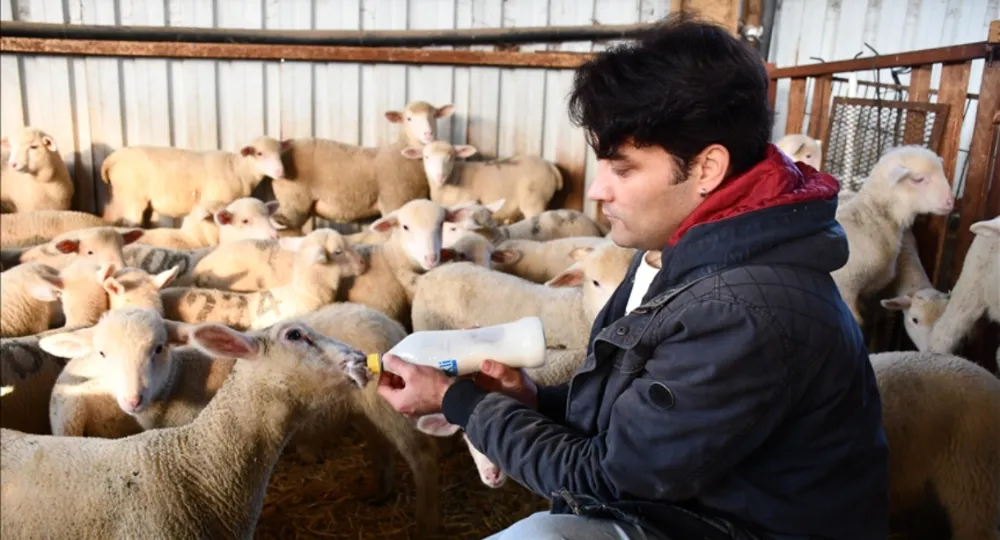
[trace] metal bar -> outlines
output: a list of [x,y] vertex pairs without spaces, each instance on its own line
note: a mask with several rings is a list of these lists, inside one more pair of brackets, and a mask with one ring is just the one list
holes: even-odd
[[514,52],[459,50],[428,50],[411,48],[339,47],[300,45],[264,45],[86,40],[5,37],[0,37],[0,53],[18,53],[52,55],[211,59],[244,60],[294,60],[311,61],[433,64],[541,68],[575,68],[592,57],[592,53],[550,52]]
[[338,30],[294,30],[132,26],[88,25],[9,21],[2,21],[0,31],[6,37],[103,41],[176,42],[257,45],[295,45],[372,47],[391,46],[402,47],[545,43],[623,39],[639,37],[657,27],[656,23],[621,25],[554,26],[540,27],[455,29],[439,30],[372,30],[360,31]]
[[987,41],[966,44],[872,57],[780,68],[771,71],[770,78],[791,78],[815,77],[829,74],[899,67],[907,67],[937,63],[950,63],[963,62],[987,57],[989,50]]

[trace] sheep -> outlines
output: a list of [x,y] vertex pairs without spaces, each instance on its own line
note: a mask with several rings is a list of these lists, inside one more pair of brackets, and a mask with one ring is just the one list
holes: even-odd
[[0,488],[4,494],[0,516],[0,536],[8,538],[85,536],[99,538],[252,538],[270,476],[291,435],[331,403],[358,391],[370,382],[363,352],[313,331],[304,324],[294,320],[247,335],[218,324],[199,325],[190,332],[189,340],[207,355],[239,359],[226,382],[199,416],[185,426],[143,432],[127,438],[114,440],[86,437],[61,437],[23,434],[9,429],[0,429]]
[[843,202],[837,209],[836,217],[847,233],[849,257],[845,265],[831,273],[843,299],[859,324],[864,324],[860,306],[863,299],[885,288],[895,278],[895,262],[898,257],[904,230],[911,226],[917,215],[927,213],[942,215],[950,213],[954,204],[954,198],[939,156],[924,147],[912,145],[893,148],[879,159],[858,194]]
[[151,309],[162,315],[164,311],[160,291],[172,283],[180,272],[180,266],[176,266],[152,276],[143,269],[127,267],[118,270],[112,275],[104,278],[101,284],[107,294],[109,310],[113,310],[125,307],[141,307]]
[[54,237],[60,234],[81,229],[111,225],[98,216],[83,212],[68,210],[37,210],[8,214],[0,214],[0,245],[4,248],[14,248],[27,247],[48,242]]
[[429,191],[421,166],[400,156],[399,152],[403,147],[428,143],[436,138],[436,120],[452,115],[455,108],[452,104],[436,107],[424,101],[415,101],[407,104],[402,111],[386,111],[385,116],[390,122],[402,125],[397,141],[375,147],[361,147],[325,139],[307,138],[286,141],[290,149],[286,156],[285,174],[273,179],[272,186],[275,197],[281,204],[281,208],[274,218],[279,225],[299,230],[312,214],[334,222],[351,222],[386,215],[400,208],[408,201],[429,197]]
[[524,239],[512,239],[500,243],[492,253],[493,268],[502,272],[508,273],[536,283],[545,283],[570,267],[575,261],[569,255],[578,247],[596,247],[608,240],[598,236],[584,236],[563,238],[542,242]]
[[[950,535],[941,531],[942,536],[960,540],[1000,539],[997,528],[1000,517],[1000,426],[995,413],[1000,410],[1000,380],[981,367],[965,359],[953,355],[912,351],[894,351],[870,355],[870,359],[882,399],[884,425],[889,448],[889,500],[893,524],[903,525],[912,514],[924,512],[929,503],[937,503],[945,509],[950,527]],[[927,501],[930,496],[938,501]]]
[[495,247],[486,239],[480,235],[472,233],[467,233],[454,241],[450,247],[442,247],[441,252],[442,262],[467,261],[486,268],[492,268],[496,262],[500,262],[501,256],[497,255]]
[[454,146],[445,141],[434,141],[421,146],[410,146],[400,150],[403,156],[412,160],[422,160],[432,200],[443,205],[453,205],[473,198],[484,204],[504,199],[505,203],[493,215],[498,220],[512,220],[519,217],[529,219],[543,212],[555,194],[563,188],[563,175],[556,166],[538,156],[518,156],[502,159],[476,162],[456,161],[457,157],[466,158],[476,153],[477,149],[469,145]]
[[418,281],[412,303],[412,319],[414,331],[464,328],[505,323],[527,316],[539,316],[543,322],[547,348],[586,349],[593,321],[624,277],[635,251],[606,241],[601,246],[578,248],[570,256],[577,262],[544,285],[529,282],[520,278],[463,262],[446,264],[423,275]]
[[185,250],[177,250],[156,246],[135,244],[126,246],[123,251],[125,266],[141,269],[151,275],[159,274],[176,267],[178,269],[171,283],[172,286],[191,286],[195,281],[194,270],[199,262],[219,248],[218,246]]
[[219,203],[199,204],[183,219],[180,228],[163,227],[146,230],[136,243],[158,246],[178,250],[188,250],[212,246],[223,243],[245,239],[274,239],[278,237],[277,231],[269,218],[279,206],[276,201],[265,203],[253,197],[244,197],[226,205]]
[[[120,313],[110,312],[96,328],[47,338],[43,344],[52,353],[75,358],[68,363],[52,396],[53,429],[58,432],[63,424],[75,432],[86,429],[89,436],[102,433],[115,438],[124,436],[133,429],[146,430],[181,426],[193,421],[217,393],[233,366],[233,359],[212,358],[191,346],[177,346],[155,351],[157,344],[186,342],[193,326],[162,319],[151,310],[124,310]],[[422,527],[436,524],[439,511],[437,499],[437,466],[435,451],[429,440],[414,429],[409,420],[395,411],[378,395],[374,381],[363,392],[352,394],[347,400],[332,402],[310,422],[303,426],[289,444],[308,459],[314,459],[351,415],[360,416],[362,432],[366,435],[379,473],[379,497],[392,490],[394,456],[386,440],[392,443],[408,461],[417,485],[418,514]],[[399,323],[372,309],[356,304],[335,304],[298,319],[320,334],[368,352],[384,352],[404,338],[406,333]],[[125,332],[131,337],[126,343],[115,337]],[[94,350],[105,352],[104,358],[95,355]],[[92,391],[81,392],[83,384]],[[82,366],[91,364],[89,371]]]
[[468,217],[460,222],[447,225],[443,232],[443,246],[449,247],[454,240],[466,232],[471,231],[484,236],[496,246],[507,240],[522,239],[540,241],[548,241],[567,237],[584,236],[605,237],[605,231],[600,225],[580,211],[567,209],[547,210],[536,216],[529,219],[524,219],[508,225],[500,225],[493,219],[492,214],[497,207],[495,202],[488,205],[469,205]]
[[28,212],[38,210],[70,210],[75,189],[67,167],[52,136],[41,130],[26,125],[20,130],[15,143],[6,137],[0,141],[4,154],[9,154],[9,160],[0,164],[0,199],[8,209],[18,212]]
[[822,141],[803,134],[789,134],[782,137],[775,145],[795,162],[802,162],[819,171],[822,164]]
[[152,146],[129,146],[116,150],[105,159],[101,167],[101,180],[111,186],[111,197],[105,209],[103,218],[112,223],[136,226],[144,224],[143,218],[147,208],[151,210],[151,221],[157,221],[162,217],[180,218],[191,212],[197,203],[207,204],[213,201],[227,203],[249,195],[265,177],[277,178],[285,175],[280,155],[288,150],[288,146],[270,137],[262,136],[235,152],[215,150],[201,151],[181,148]]
[[0,274],[0,337],[16,337],[39,333],[48,329],[56,314],[55,302],[58,301],[58,290],[64,286],[57,269],[38,263],[20,265]]
[[[290,238],[281,238],[277,240],[243,240],[220,245],[201,254],[190,268],[190,284],[198,287],[240,292],[250,292],[266,290],[288,284],[291,279],[290,271],[294,260],[294,249],[286,249],[281,245]],[[299,238],[294,238],[295,242],[286,245],[293,247],[298,245]]]
[[441,206],[427,199],[416,199],[370,224],[372,230],[384,232],[391,231],[392,237],[389,242],[382,244],[357,246],[357,251],[366,262],[367,272],[346,280],[338,293],[337,300],[365,304],[378,310],[403,324],[405,328],[410,329],[410,308],[418,278],[425,272],[437,267],[442,261],[441,252],[441,232],[443,223],[463,219],[468,208],[461,208],[456,210]]
[[101,263],[112,264],[119,268],[125,266],[123,248],[134,242],[144,233],[143,229],[117,229],[113,227],[104,226],[71,231],[58,235],[47,243],[32,247],[21,254],[21,262],[40,262],[56,268],[63,268],[77,258],[85,258]]
[[66,363],[64,359],[46,352],[38,346],[38,340],[49,335],[83,329],[84,324],[49,330],[36,334],[15,338],[0,338],[0,385],[5,391],[0,401],[0,427],[9,428],[28,433],[51,434],[48,414],[49,400],[55,381]]
[[902,311],[904,327],[907,334],[917,349],[923,351],[927,350],[931,332],[936,322],[944,312],[949,300],[949,295],[932,288],[924,288],[900,296],[880,300],[880,304],[885,308],[891,311]]
[[166,318],[186,322],[221,322],[240,330],[261,328],[288,317],[312,311],[333,302],[342,278],[358,276],[365,271],[365,263],[359,254],[347,244],[342,235],[331,229],[320,229],[312,232],[305,238],[294,255],[290,283],[265,291],[242,293],[200,288],[171,288],[160,292]]

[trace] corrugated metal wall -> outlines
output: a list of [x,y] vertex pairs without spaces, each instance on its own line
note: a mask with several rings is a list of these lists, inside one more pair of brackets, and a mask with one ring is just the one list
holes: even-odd
[[[53,133],[78,179],[78,208],[102,208],[106,193],[95,174],[108,152],[127,144],[158,144],[192,148],[235,148],[255,135],[324,137],[371,146],[394,137],[395,129],[382,114],[414,99],[456,104],[458,110],[450,122],[440,122],[441,138],[475,145],[484,156],[536,153],[559,163],[566,169],[592,177],[595,162],[580,132],[566,119],[565,98],[572,79],[572,71],[483,67],[412,66],[335,63],[34,57],[26,55],[0,55],[0,133],[7,134],[26,122]],[[283,0],[0,0],[0,19],[9,20],[102,24],[294,29],[426,29],[634,23],[654,20],[669,13],[670,0]],[[983,40],[990,20],[1000,17],[1000,0],[780,0],[769,58],[781,66],[852,57],[870,44],[882,54]],[[784,134],[787,81],[778,88],[775,138]],[[575,51],[600,50],[604,44],[574,43],[525,47]],[[962,150],[967,149],[975,113],[973,101],[962,137]],[[978,92],[982,61],[973,64],[970,92]],[[593,216],[594,207],[588,200],[584,208]],[[882,82],[891,80],[887,71],[881,72]],[[964,169],[965,153],[960,154],[959,167]],[[872,72],[861,76],[874,80]]]
[[[875,54],[865,44],[871,45],[880,55],[982,41],[986,39],[990,21],[1000,18],[1000,0],[779,0],[768,60],[781,67],[852,58],[861,53],[861,57],[871,57]],[[961,188],[975,119],[977,100],[969,99],[964,113],[964,120],[957,166],[958,178],[957,187]],[[776,96],[776,119],[773,133],[776,139],[784,135],[789,82],[785,80],[779,84]],[[968,93],[978,94],[983,70],[984,60],[977,60],[972,63]],[[858,80],[895,83],[889,70],[858,72]],[[936,67],[932,76],[931,89],[937,88],[941,67]],[[834,85],[834,95],[846,95],[846,85]],[[808,95],[806,126],[811,105],[812,85],[806,90]],[[900,73],[900,84],[909,85],[909,73]],[[891,94],[883,94],[882,99],[898,99]],[[870,93],[856,97],[874,98]]]
[[[450,122],[439,122],[440,139],[475,145],[484,156],[537,153],[572,171],[583,171],[593,160],[580,130],[569,124],[564,103],[572,81],[572,70],[556,70],[334,63],[38,57],[2,54],[0,131],[5,134],[27,123],[52,132],[78,177],[80,207],[103,206],[105,187],[96,177],[107,153],[124,145],[153,144],[203,149],[212,148],[235,149],[256,135],[324,137],[355,144],[375,145],[395,138],[396,129],[382,114],[417,99],[437,104],[454,103],[458,109]],[[670,0],[293,0],[0,0],[0,19],[68,23],[286,29],[433,29],[634,23],[654,20],[668,14]],[[579,51],[600,50],[604,45],[584,42],[522,48]]]

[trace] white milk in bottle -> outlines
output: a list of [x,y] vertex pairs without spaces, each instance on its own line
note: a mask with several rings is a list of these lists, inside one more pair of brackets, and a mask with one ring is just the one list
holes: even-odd
[[375,375],[383,371],[382,358],[385,354],[395,355],[411,363],[431,366],[440,369],[450,376],[458,376],[479,371],[484,360],[489,359],[513,368],[529,368],[541,366],[545,361],[546,346],[542,323],[538,317],[530,316],[508,323],[473,329],[421,331],[410,334],[385,353],[368,355],[367,362],[369,368]]

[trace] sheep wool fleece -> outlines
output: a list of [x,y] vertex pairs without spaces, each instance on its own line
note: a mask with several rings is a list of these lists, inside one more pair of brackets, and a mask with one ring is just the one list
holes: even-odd
[[764,159],[708,196],[662,250],[662,264],[638,308],[626,314],[625,309],[642,253],[636,254],[626,277],[594,322],[585,361],[566,384],[540,389],[537,411],[504,394],[486,392],[469,379],[455,382],[446,392],[442,407],[448,421],[463,427],[471,442],[512,478],[553,502],[552,513],[610,518],[635,524],[670,538],[761,540],[823,539],[884,540],[888,533],[888,449],[882,422],[881,400],[860,328],[842,300],[829,273],[847,263],[848,249],[845,233],[835,219],[838,181],[802,163],[794,163],[771,144]]

